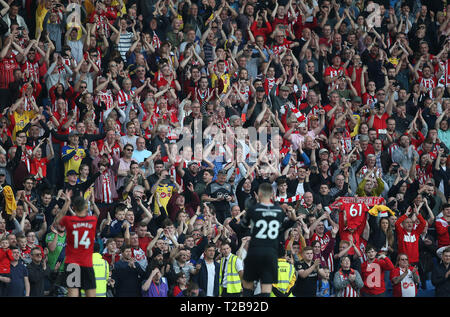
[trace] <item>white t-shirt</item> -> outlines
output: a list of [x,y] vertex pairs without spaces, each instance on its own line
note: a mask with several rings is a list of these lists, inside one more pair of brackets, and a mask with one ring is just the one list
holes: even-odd
[[215,271],[215,266],[214,262],[209,263],[205,262],[207,268],[208,278],[208,283],[206,292],[206,296],[210,297],[214,296],[214,289]]
[[[408,269],[408,274],[402,279],[400,283],[401,283],[402,297],[414,297],[416,296],[414,279],[411,270]],[[404,272],[401,268],[400,271],[400,275],[404,273]]]
[[303,195],[305,193],[304,186],[303,187],[304,183],[300,183],[300,181],[297,186],[296,193],[296,195]]

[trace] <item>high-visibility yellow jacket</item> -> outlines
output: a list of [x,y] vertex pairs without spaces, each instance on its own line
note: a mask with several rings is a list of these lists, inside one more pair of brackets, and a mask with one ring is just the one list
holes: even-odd
[[272,285],[272,290],[271,297],[293,297],[291,290],[295,283],[296,279],[294,266],[283,258],[279,258],[278,261],[278,283]]
[[[231,255],[227,264],[227,293],[240,293],[242,290],[241,280],[238,272],[236,268],[236,262],[238,257],[235,255],[231,254]],[[219,281],[222,281],[222,276],[223,266],[225,259],[226,258],[222,258],[220,262]],[[221,295],[223,290],[223,286],[221,284],[219,290],[219,295]]]

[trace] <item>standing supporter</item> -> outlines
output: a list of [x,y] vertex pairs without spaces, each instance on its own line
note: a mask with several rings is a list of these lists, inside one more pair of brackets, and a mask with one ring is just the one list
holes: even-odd
[[372,246],[368,245],[365,250],[367,255],[367,260],[361,266],[361,276],[364,282],[364,286],[361,290],[361,295],[364,297],[384,297],[386,289],[385,284],[385,272],[393,270],[394,266],[390,260],[386,255],[380,254],[377,258],[377,250]]

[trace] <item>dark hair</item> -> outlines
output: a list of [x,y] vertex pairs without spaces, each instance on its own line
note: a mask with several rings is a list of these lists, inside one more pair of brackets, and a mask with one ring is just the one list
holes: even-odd
[[161,227],[163,228],[173,225],[173,223],[170,219],[166,218],[162,223]]
[[78,213],[83,211],[87,204],[85,199],[84,198],[80,196],[76,196],[72,201],[72,204],[75,212]]
[[192,297],[193,295],[193,291],[199,289],[199,285],[196,283],[192,281],[189,281],[186,289],[183,293],[186,297]]
[[115,214],[120,211],[124,211],[127,207],[124,203],[119,203],[115,208]]
[[33,247],[30,252],[31,253],[32,253],[36,250],[39,251],[40,254],[42,252],[40,248],[38,247]]
[[100,244],[97,242],[95,242],[93,248],[93,252],[95,253],[99,253],[100,251]]
[[375,246],[371,245],[368,244],[365,249],[366,254],[367,253],[372,250],[375,250],[373,251],[377,252],[377,250]]
[[123,244],[120,250],[121,250],[121,254],[122,253],[127,249],[131,249],[132,247],[129,245]]
[[341,262],[346,258],[348,258],[350,261],[351,263],[351,259],[349,255],[344,255],[340,258],[340,262]]
[[164,161],[163,161],[160,159],[156,160],[156,162],[155,160],[154,165],[159,165],[157,164],[164,165]]

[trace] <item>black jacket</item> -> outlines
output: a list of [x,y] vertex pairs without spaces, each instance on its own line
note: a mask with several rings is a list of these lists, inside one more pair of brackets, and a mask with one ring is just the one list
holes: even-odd
[[32,262],[27,266],[28,271],[28,275],[30,286],[30,297],[43,297],[44,295],[45,280],[49,278],[50,274],[50,270],[48,265],[44,271],[42,264],[38,265]]
[[445,278],[445,274],[450,270],[450,265],[446,268],[443,263],[442,260],[438,265],[434,266],[432,273],[431,279],[432,283],[435,287],[435,296],[438,297],[450,297],[450,277]]
[[141,288],[141,284],[145,276],[145,272],[137,262],[135,262],[136,269],[131,268],[127,262],[121,260],[115,263],[111,278],[115,281],[114,290],[115,288],[115,297],[141,297],[142,293]]

